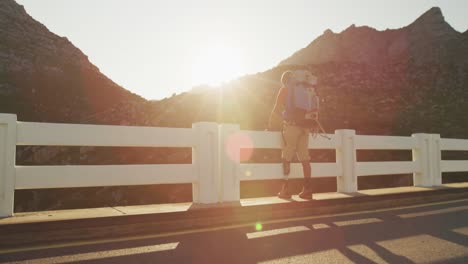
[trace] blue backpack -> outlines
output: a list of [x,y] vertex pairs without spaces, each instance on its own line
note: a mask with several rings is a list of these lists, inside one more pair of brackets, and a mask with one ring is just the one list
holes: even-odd
[[291,77],[286,84],[287,94],[285,104],[285,110],[283,113],[283,119],[287,122],[293,125],[297,125],[303,127],[315,127],[318,118],[319,102],[319,98],[315,92],[316,78],[307,71],[303,70],[298,70],[293,72]]

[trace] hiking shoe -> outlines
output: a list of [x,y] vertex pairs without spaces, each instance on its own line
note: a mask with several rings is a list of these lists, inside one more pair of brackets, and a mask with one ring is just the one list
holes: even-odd
[[284,181],[281,191],[277,194],[277,198],[278,197],[282,199],[291,199],[292,196],[290,192],[289,191],[288,186],[288,182],[286,179],[285,182]]
[[313,193],[312,188],[311,179],[309,178],[305,178],[304,181],[303,189],[302,190],[299,194],[299,197],[303,199],[309,199],[309,200],[313,199],[312,196]]

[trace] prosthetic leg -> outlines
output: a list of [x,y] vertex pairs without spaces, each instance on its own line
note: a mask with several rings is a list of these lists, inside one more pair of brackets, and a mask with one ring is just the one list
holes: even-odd
[[291,199],[291,193],[289,192],[288,185],[288,178],[290,171],[290,162],[285,160],[282,161],[283,170],[283,174],[285,178],[283,184],[281,191],[277,194],[278,197],[284,199]]
[[304,182],[302,191],[299,193],[299,197],[303,199],[312,199],[312,194],[313,194],[312,190],[311,175],[311,169],[310,162],[308,161],[303,161],[302,163],[304,178]]

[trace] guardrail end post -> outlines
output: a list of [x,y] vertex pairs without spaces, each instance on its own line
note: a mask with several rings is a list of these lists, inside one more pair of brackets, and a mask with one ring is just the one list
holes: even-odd
[[200,122],[192,125],[192,127],[195,131],[197,144],[192,151],[192,157],[193,163],[195,165],[198,181],[192,185],[193,199],[193,203],[207,204],[211,204],[219,202],[220,183],[219,170],[219,141],[218,124],[213,122]]
[[350,193],[357,192],[358,188],[357,182],[356,167],[356,157],[355,134],[355,130],[344,129],[342,130],[336,130],[335,132],[336,138],[341,138],[341,145],[337,146],[336,153],[336,161],[339,167],[340,165],[342,170],[342,175],[337,177],[337,192]]
[[431,142],[431,134],[421,133],[412,134],[412,137],[416,138],[417,143],[417,147],[412,150],[413,162],[417,162],[419,165],[419,170],[413,174],[413,182],[414,186],[429,187],[433,185],[431,169],[431,164],[432,160],[431,158],[430,151],[432,143]]
[[220,164],[221,186],[221,190],[220,201],[225,202],[240,202],[240,178],[238,174],[240,163],[240,149],[238,140],[239,136],[240,126],[237,124],[220,124]]
[[0,217],[6,217],[13,216],[14,206],[15,175],[15,166],[16,144],[16,129],[17,117],[13,114],[0,114]]

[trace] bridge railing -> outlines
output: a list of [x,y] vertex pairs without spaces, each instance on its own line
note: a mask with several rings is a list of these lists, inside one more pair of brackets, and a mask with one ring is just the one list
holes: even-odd
[[[192,128],[131,127],[125,126],[62,124],[23,122],[17,122],[16,115],[8,114],[0,114],[0,216],[9,216],[13,214],[14,196],[14,191],[21,189],[65,188],[80,187],[113,186],[188,183],[192,183],[193,189],[193,201],[197,203],[215,203],[219,200],[217,194],[211,190],[217,189],[219,176],[218,172],[212,168],[212,164],[217,164],[218,160],[218,124],[204,122],[193,124]],[[187,164],[116,165],[68,165],[46,166],[17,166],[15,158],[16,146],[89,146],[112,147],[192,147],[192,164]]]
[[[39,123],[27,122],[18,122],[14,114],[0,114],[0,216],[9,216],[13,215],[14,191],[20,189],[60,188],[184,183],[191,183],[193,187],[193,202],[208,204],[223,202],[240,201],[240,181],[275,179],[283,178],[281,164],[241,163],[241,149],[265,148],[270,149],[281,149],[282,138],[279,132],[271,132],[240,130],[239,125],[202,122],[193,124],[192,128],[171,128]],[[454,139],[442,139],[436,134],[414,134],[410,137],[356,135],[354,130],[336,130],[334,134],[329,134],[327,138],[310,136],[309,149],[324,149],[335,150],[336,156],[335,162],[326,162],[312,163],[312,177],[337,177],[337,192],[357,192],[357,178],[363,176],[412,173],[415,186],[434,186],[442,184],[441,172],[468,171],[468,160],[459,161],[441,160],[441,151],[449,150],[460,151],[468,151],[468,140]],[[15,159],[16,146],[85,146],[124,147],[192,147],[192,164],[117,165],[72,165],[50,166],[17,166]],[[356,150],[412,150],[412,161],[358,162],[356,158]],[[292,164],[290,178],[302,178],[302,170],[299,164]]]
[[[409,137],[393,136],[356,135],[354,130],[336,130],[334,134],[329,134],[325,137],[309,135],[309,149],[330,149],[335,150],[336,156],[335,162],[325,162],[311,163],[312,171],[312,177],[337,177],[337,192],[358,192],[357,177],[363,177],[379,175],[413,174],[413,182],[415,186],[437,186],[442,184],[442,172],[468,171],[468,160],[441,160],[441,151],[449,150],[462,151],[468,151],[468,140],[460,139],[441,139],[439,134],[416,133]],[[239,189],[240,181],[275,179],[283,179],[281,164],[241,163],[240,149],[245,148],[280,149],[282,145],[282,138],[280,132],[248,131],[239,129],[239,125],[221,125],[220,132],[222,145],[225,149],[220,151],[222,164],[222,184],[221,193],[222,201],[238,201],[240,193]],[[405,150],[412,151],[412,160],[404,161],[383,161],[363,162],[357,161],[356,150]],[[289,178],[303,178],[301,164],[291,164],[291,171]],[[237,138],[238,144],[230,144],[232,138]],[[232,153],[236,153],[234,159]]]

